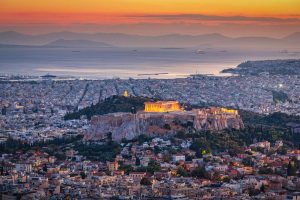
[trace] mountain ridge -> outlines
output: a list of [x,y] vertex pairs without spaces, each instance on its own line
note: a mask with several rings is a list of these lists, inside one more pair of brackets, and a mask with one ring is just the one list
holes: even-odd
[[200,47],[207,46],[205,47],[218,46],[232,46],[236,47],[240,46],[244,47],[251,46],[282,47],[288,46],[295,47],[296,43],[300,40],[300,32],[293,33],[281,38],[263,37],[252,36],[244,37],[230,37],[217,33],[197,35],[173,34],[150,36],[137,35],[133,34],[115,33],[106,33],[102,32],[92,33],[82,33],[66,31],[34,35],[25,34],[13,31],[7,31],[3,32],[0,32],[0,43],[4,44],[19,45],[46,45],[57,40],[89,40],[95,42],[99,42],[106,43],[113,46],[128,47]]

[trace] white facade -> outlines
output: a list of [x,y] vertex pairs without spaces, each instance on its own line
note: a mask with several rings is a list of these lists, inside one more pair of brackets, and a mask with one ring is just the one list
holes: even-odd
[[185,155],[173,155],[172,158],[173,162],[184,161],[185,161]]
[[31,172],[32,170],[32,165],[28,163],[20,163],[16,164],[16,171],[21,172]]

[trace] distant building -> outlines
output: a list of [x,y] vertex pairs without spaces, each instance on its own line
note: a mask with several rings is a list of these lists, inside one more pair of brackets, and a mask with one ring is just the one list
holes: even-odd
[[113,172],[118,170],[119,166],[119,163],[117,162],[107,162],[107,166],[110,173],[111,171],[113,174]]
[[117,170],[113,172],[113,175],[117,175],[122,176],[125,174],[124,170]]
[[145,102],[145,112],[167,112],[182,111],[181,107],[178,101],[159,101],[157,102]]
[[173,155],[172,158],[173,162],[185,161],[185,155],[179,154],[175,154],[177,155]]
[[142,178],[146,176],[146,172],[131,172],[130,174],[129,172],[129,177],[133,179],[135,181],[141,181]]
[[32,165],[29,163],[17,163],[16,166],[16,171],[19,172],[28,172],[28,173],[32,171]]

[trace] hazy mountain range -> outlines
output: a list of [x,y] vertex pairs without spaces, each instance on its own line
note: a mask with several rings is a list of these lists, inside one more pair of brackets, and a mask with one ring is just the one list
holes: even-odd
[[121,47],[194,47],[199,48],[206,47],[204,48],[215,47],[254,48],[276,48],[280,49],[289,48],[299,48],[300,40],[300,32],[294,33],[282,38],[260,37],[242,37],[234,38],[225,36],[217,33],[201,35],[189,35],[173,34],[157,36],[148,36],[134,35],[119,33],[87,33],[65,32],[54,32],[46,34],[34,35],[29,35],[7,30],[6,32],[0,32],[0,43],[2,47],[17,45],[35,46],[60,47],[110,47],[114,46]]

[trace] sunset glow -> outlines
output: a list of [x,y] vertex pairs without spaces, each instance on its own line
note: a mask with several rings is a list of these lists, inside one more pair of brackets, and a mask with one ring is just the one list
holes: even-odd
[[227,1],[211,0],[136,0],[116,0],[112,1],[94,0],[84,1],[86,0],[64,1],[57,0],[47,1],[42,1],[30,0],[26,1],[20,0],[2,0],[0,8],[1,14],[0,18],[2,23],[32,23],[41,22],[50,23],[74,23],[78,22],[83,23],[105,23],[108,21],[115,23],[119,23],[124,21],[139,22],[140,19],[133,20],[128,16],[133,15],[166,14],[197,14],[206,15],[229,16],[247,16],[283,18],[299,18],[300,12],[300,2],[297,0],[271,0],[261,1],[259,0],[247,1],[225,0]]
[[300,24],[300,0],[267,0],[263,1],[259,0],[246,1],[226,0],[222,1],[216,0],[121,0],[106,1],[100,0],[83,0],[63,1],[59,0],[43,1],[29,0],[25,1],[21,0],[1,0],[0,7],[0,25],[7,28],[14,27],[22,27],[27,26],[29,31],[33,27],[65,26],[88,25],[112,25],[145,24],[176,24],[180,23],[187,24],[198,24],[210,26],[226,24],[235,25],[245,25],[249,24],[279,26],[280,25],[290,26],[291,30],[296,31],[295,27]]

